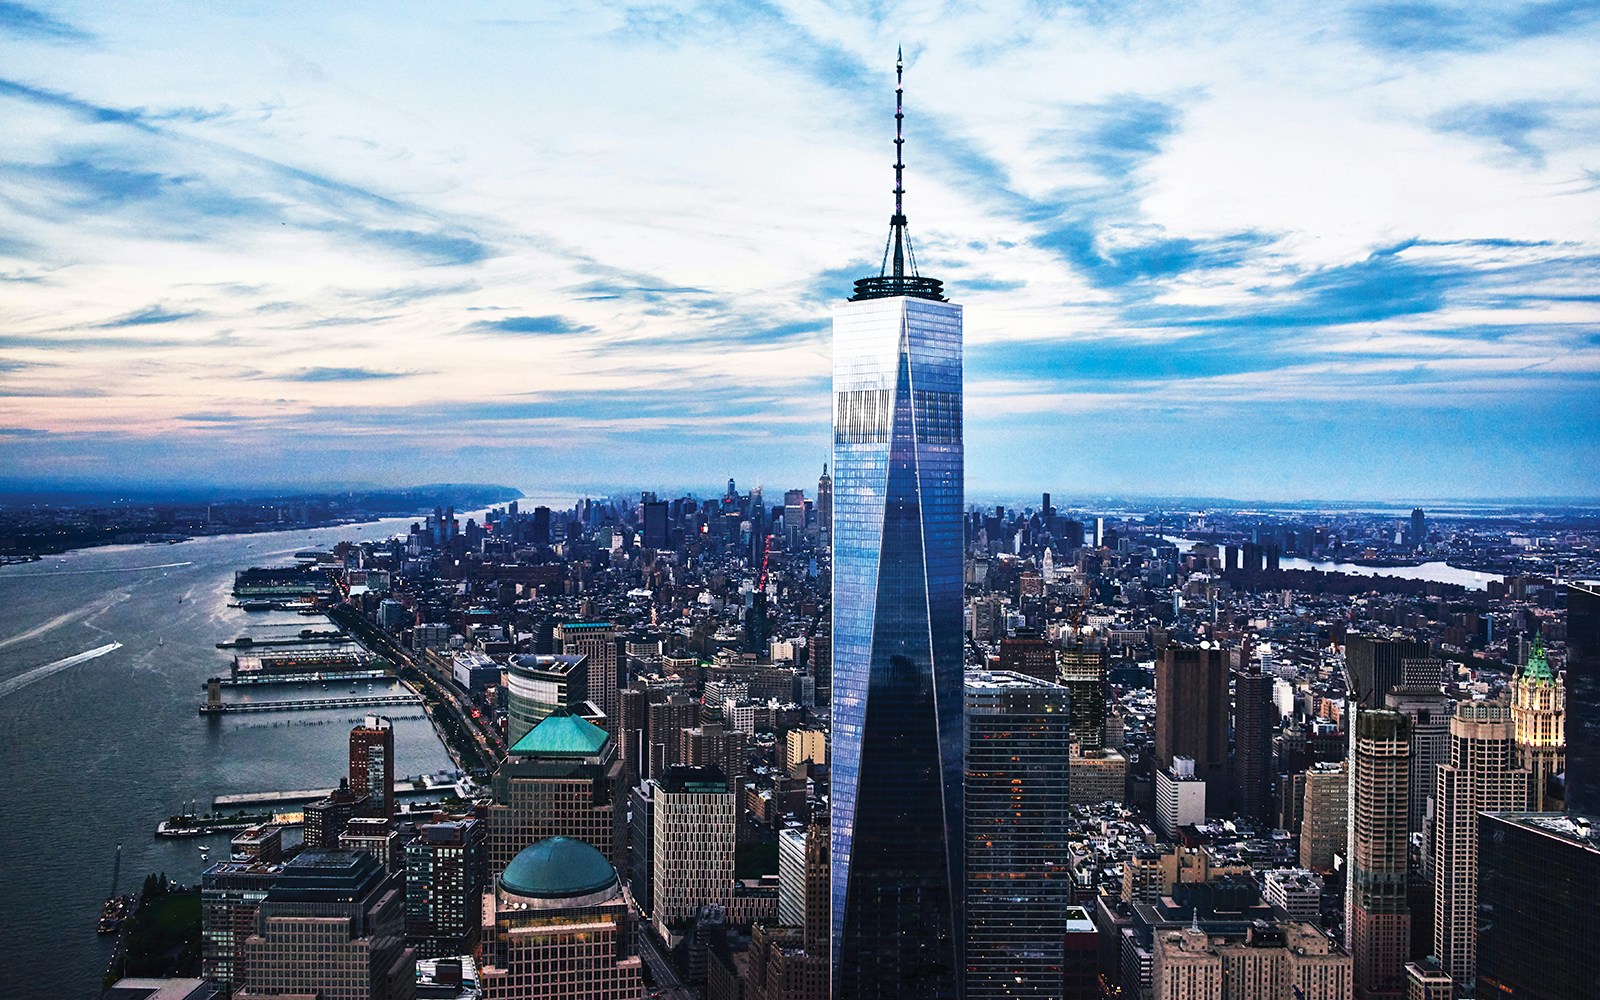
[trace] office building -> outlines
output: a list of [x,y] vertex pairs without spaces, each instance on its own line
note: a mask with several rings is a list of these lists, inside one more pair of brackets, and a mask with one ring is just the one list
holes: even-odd
[[285,996],[316,997],[326,1000],[412,1000],[415,994],[415,957],[404,941],[404,879],[387,871],[378,860],[363,852],[306,850],[283,867],[259,905],[256,931],[242,942],[238,974],[242,985],[234,997],[240,1000]]
[[999,671],[1017,673],[1052,683],[1056,682],[1060,672],[1057,662],[1055,647],[1043,638],[1021,636],[1002,639],[999,645]]
[[1435,792],[1437,766],[1449,761],[1450,717],[1454,704],[1437,684],[1430,688],[1404,685],[1391,689],[1384,699],[1384,707],[1400,712],[1409,718],[1411,731],[1410,786],[1412,792],[1408,806],[1407,830],[1409,835],[1422,834],[1430,802]]
[[1192,758],[1180,756],[1174,758],[1171,767],[1158,769],[1156,776],[1156,813],[1157,825],[1168,838],[1175,838],[1180,827],[1203,823],[1206,817],[1206,783],[1195,774],[1195,763]]
[[968,671],[965,677],[966,727],[966,999],[1058,997],[1061,973],[1061,949],[1073,885],[1063,864],[1070,816],[1068,752],[1070,741],[1067,689],[1048,681],[1019,673]]
[[1233,724],[1235,750],[1231,769],[1234,783],[1233,812],[1257,821],[1266,819],[1270,799],[1271,739],[1273,733],[1271,695],[1273,678],[1262,673],[1258,663],[1246,648],[1241,654],[1241,666],[1233,672],[1234,695]]
[[1069,691],[1072,740],[1085,755],[1105,748],[1106,698],[1105,651],[1103,642],[1092,639],[1068,641],[1059,652],[1059,683]]
[[896,211],[891,218],[892,263],[880,275],[856,280],[854,294],[834,315],[834,528],[832,574],[832,843],[833,997],[837,1000],[939,1000],[959,996],[962,927],[963,573],[962,310],[944,299],[941,281],[917,274],[902,207],[897,155]]
[[1477,996],[1529,1000],[1600,1000],[1600,975],[1596,974],[1595,957],[1600,954],[1600,920],[1596,920],[1596,900],[1600,898],[1600,842],[1590,821],[1556,814],[1484,813],[1479,817]]
[[1069,794],[1072,805],[1095,805],[1105,802],[1122,802],[1126,795],[1127,759],[1113,749],[1073,753],[1069,759]]
[[1528,810],[1532,812],[1547,811],[1547,790],[1552,778],[1565,770],[1565,689],[1551,670],[1542,641],[1537,639],[1526,663],[1515,675],[1511,685],[1512,703],[1511,708],[1515,732],[1516,766],[1530,772],[1530,795]]
[[1410,719],[1395,710],[1356,708],[1351,722],[1346,909],[1346,942],[1354,963],[1356,998],[1400,996],[1405,987],[1403,967],[1409,956],[1411,926],[1407,898],[1408,837],[1407,828],[1410,770]]
[[1382,708],[1386,693],[1405,682],[1404,660],[1428,658],[1430,654],[1428,643],[1403,636],[1386,637],[1352,634],[1347,637],[1345,654],[1347,675],[1352,698],[1365,707]]
[[1314,923],[1319,921],[1325,884],[1321,876],[1314,872],[1304,869],[1276,869],[1265,872],[1263,878],[1263,901],[1280,909],[1289,919]]
[[1472,701],[1459,704],[1450,723],[1450,760],[1438,767],[1432,856],[1434,868],[1434,954],[1457,985],[1469,989],[1475,980],[1478,901],[1478,813],[1526,811],[1530,787],[1528,773],[1515,767],[1514,727],[1510,707],[1506,702]]
[[519,853],[497,878],[493,891],[483,896],[480,979],[483,1000],[635,1000],[645,995],[642,962],[636,950],[638,913],[615,869],[603,855],[581,841],[555,837],[530,846]]
[[1453,981],[1450,975],[1442,969],[1434,957],[1430,956],[1419,962],[1407,962],[1405,969],[1407,987],[1406,1000],[1454,1000],[1455,994]]
[[[242,859],[219,862],[206,869],[201,878],[201,974],[205,979],[225,985],[229,992],[240,984],[238,964],[244,941],[255,932],[260,905],[283,867],[281,852],[281,831],[276,827],[258,828],[254,831],[267,830],[280,848],[260,851],[254,856],[234,850]],[[234,838],[236,849],[241,838],[253,832],[246,831]]]
[[1157,661],[1155,738],[1157,767],[1170,770],[1177,756],[1192,758],[1195,763],[1195,775],[1207,788],[1206,816],[1226,816],[1228,792],[1229,674],[1225,652],[1205,642],[1199,647],[1168,644]]
[[366,851],[383,862],[389,871],[394,872],[404,870],[404,841],[394,820],[380,816],[354,816],[346,824],[338,839],[337,847],[342,850],[359,850]]
[[392,723],[386,718],[368,714],[363,724],[353,728],[349,735],[349,753],[348,758],[349,788],[356,796],[368,796],[371,808],[384,817],[394,816],[395,811],[394,778],[395,743]]
[[737,816],[735,796],[720,768],[670,765],[660,780],[652,783],[652,921],[663,937],[682,930],[708,902],[725,905],[733,892]]
[[367,813],[369,799],[365,794],[359,795],[352,792],[347,778],[341,778],[340,786],[323,799],[307,805],[303,811],[302,842],[305,848],[335,850],[340,849],[340,839],[353,816]]
[[565,623],[557,626],[554,635],[562,654],[582,656],[586,659],[588,696],[605,716],[607,730],[614,735],[618,724],[620,698],[619,655],[616,630],[611,623]]
[[1600,820],[1600,590],[1592,585],[1567,585],[1567,659],[1565,671],[1565,808],[1571,814]]
[[619,862],[627,849],[616,802],[624,793],[622,766],[613,741],[602,728],[560,709],[533,728],[510,749],[492,779],[493,800],[488,809],[488,870],[503,870],[522,849],[549,837],[566,837],[584,841]]
[[1170,926],[1155,930],[1151,974],[1154,1000],[1319,1000],[1346,1000],[1351,996],[1352,960],[1312,924],[1297,922],[1264,925],[1247,922],[1212,924],[1202,929],[1196,921],[1188,927]]
[[1100,934],[1088,910],[1080,906],[1067,907],[1062,953],[1062,972],[1060,997],[1064,1000],[1101,1000],[1099,985],[1099,968]]
[[642,504],[642,544],[646,550],[663,550],[669,547],[669,530],[668,523],[669,505],[664,501],[650,501]]
[[406,938],[420,958],[450,957],[473,953],[482,924],[482,900],[488,867],[485,824],[471,817],[421,824],[415,836],[405,847],[406,911]]
[[590,700],[589,665],[584,654],[528,654],[510,657],[506,674],[507,690],[507,740],[513,745],[520,741],[530,730],[558,709],[576,711],[586,700]]

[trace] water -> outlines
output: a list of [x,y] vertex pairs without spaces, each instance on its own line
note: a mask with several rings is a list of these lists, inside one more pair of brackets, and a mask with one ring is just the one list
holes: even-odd
[[[226,856],[228,835],[189,839],[157,839],[154,826],[195,799],[204,812],[216,794],[335,786],[344,774],[349,729],[365,715],[361,708],[199,717],[205,677],[226,673],[233,652],[213,645],[246,633],[257,638],[332,628],[327,619],[288,613],[252,613],[229,607],[233,571],[249,565],[286,565],[297,550],[403,532],[412,518],[359,526],[202,539],[175,545],[106,547],[0,569],[0,738],[8,781],[0,839],[5,886],[0,902],[0,997],[22,996],[46,981],[64,997],[96,997],[112,943],[94,933],[94,922],[110,886],[115,847],[124,844],[120,891],[135,891],[148,871],[193,885],[205,867],[197,847],[207,843],[213,860]],[[377,709],[395,722],[397,775],[423,773],[453,766],[419,705]],[[228,700],[349,694],[345,684],[223,689]],[[391,693],[393,684],[379,681],[369,693]]]
[[[1289,570],[1314,570],[1326,573],[1333,572],[1366,577],[1384,576],[1459,585],[1468,589],[1485,590],[1491,581],[1503,581],[1504,576],[1455,567],[1441,561],[1426,562],[1419,565],[1384,567],[1332,561],[1316,561],[1295,557],[1282,557],[1279,568]],[[1177,536],[1161,535],[1161,539],[1177,546],[1181,553],[1189,552],[1202,542]]]

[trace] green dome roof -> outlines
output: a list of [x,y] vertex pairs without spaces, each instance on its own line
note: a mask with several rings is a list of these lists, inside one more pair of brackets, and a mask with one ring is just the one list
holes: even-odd
[[1555,678],[1549,666],[1547,656],[1540,636],[1536,638],[1523,673],[1523,680],[1530,682],[1540,682],[1553,683]]
[[593,895],[617,884],[618,877],[615,869],[599,851],[583,841],[564,837],[553,837],[523,849],[506,868],[500,877],[499,884],[503,890],[514,895],[539,899],[563,899]]
[[509,755],[534,756],[592,756],[600,752],[608,738],[606,731],[584,719],[573,715],[566,708],[558,708],[524,735],[509,751]]

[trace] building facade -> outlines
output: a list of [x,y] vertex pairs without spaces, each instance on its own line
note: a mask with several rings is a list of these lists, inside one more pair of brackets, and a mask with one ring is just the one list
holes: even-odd
[[966,1000],[1059,996],[1062,971],[1061,950],[1073,888],[1069,873],[1059,862],[1066,852],[1065,836],[1070,822],[1069,770],[1070,720],[1066,688],[1022,673],[967,671],[965,682],[966,718]]
[[619,863],[625,855],[627,842],[617,802],[624,793],[621,762],[612,739],[600,728],[563,710],[551,715],[514,744],[492,778],[493,798],[488,811],[488,871],[502,871],[523,849],[543,839],[559,836],[582,840]]
[[487,870],[486,829],[478,819],[468,818],[419,825],[416,836],[405,846],[406,908],[406,937],[421,959],[471,954],[476,945],[481,925],[481,908]]
[[1229,712],[1229,669],[1224,650],[1207,645],[1199,647],[1168,644],[1157,662],[1155,740],[1157,767],[1170,769],[1176,756],[1194,758],[1196,775],[1207,788],[1206,815],[1211,816],[1225,815],[1229,788],[1228,762]]
[[1407,814],[1410,791],[1410,719],[1401,712],[1356,707],[1351,721],[1350,784],[1348,812],[1348,852],[1345,935],[1353,962],[1356,998],[1400,996],[1405,989],[1404,964],[1409,959],[1411,922],[1407,898],[1408,849]]
[[1530,772],[1530,795],[1528,810],[1538,813],[1546,810],[1547,790],[1552,777],[1565,771],[1565,690],[1551,670],[1542,641],[1536,640],[1527,662],[1517,673],[1511,685],[1517,766]]
[[615,627],[609,623],[565,623],[557,626],[553,635],[563,654],[584,656],[587,667],[588,698],[605,714],[607,730],[615,737],[618,726],[620,710],[619,653]]
[[834,1000],[908,997],[929,1000],[958,997],[962,960],[963,553],[962,310],[944,299],[940,282],[916,274],[899,204],[891,221],[894,269],[855,282],[855,293],[834,315],[834,375],[831,818],[833,954]]
[[507,671],[507,740],[513,746],[543,720],[559,709],[575,710],[585,701],[590,699],[587,658],[580,654],[530,654],[510,657]]
[[652,921],[663,936],[693,920],[705,904],[726,905],[733,892],[737,812],[734,792],[719,767],[668,766],[660,781],[653,782],[652,823]]
[[1600,898],[1600,842],[1592,823],[1557,814],[1487,813],[1479,817],[1479,937],[1477,955],[1478,997],[1514,997],[1518,1000],[1600,1000],[1600,975],[1595,974],[1594,956],[1600,955],[1600,921],[1596,920],[1596,900]]
[[386,717],[368,715],[362,725],[353,728],[350,733],[348,761],[350,790],[355,794],[368,796],[371,807],[385,817],[393,816],[395,811],[395,747],[393,725]]

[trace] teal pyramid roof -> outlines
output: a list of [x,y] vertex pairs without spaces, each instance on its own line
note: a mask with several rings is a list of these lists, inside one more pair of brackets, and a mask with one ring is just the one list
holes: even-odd
[[592,756],[600,752],[609,737],[604,730],[564,709],[558,709],[535,726],[510,749],[509,754],[520,756]]

